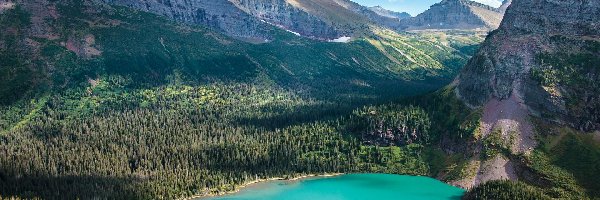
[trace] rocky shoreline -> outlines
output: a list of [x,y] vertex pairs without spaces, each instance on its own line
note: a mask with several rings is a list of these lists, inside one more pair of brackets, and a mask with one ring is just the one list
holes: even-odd
[[308,178],[317,177],[330,177],[342,175],[345,173],[325,173],[323,174],[310,174],[298,176],[291,178],[276,177],[263,179],[259,179],[242,184],[238,186],[233,190],[225,192],[221,192],[214,194],[201,194],[189,197],[183,198],[180,200],[191,200],[195,199],[213,197],[226,195],[235,193],[239,192],[243,189],[252,185],[265,182],[282,180],[291,181],[295,181]]

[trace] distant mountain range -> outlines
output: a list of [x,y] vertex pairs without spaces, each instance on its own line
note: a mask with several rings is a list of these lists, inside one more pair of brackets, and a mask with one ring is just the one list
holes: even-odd
[[342,37],[353,37],[371,34],[374,27],[380,27],[397,30],[432,29],[473,29],[477,28],[490,29],[495,29],[502,19],[502,9],[495,8],[471,1],[465,0],[445,0],[440,3],[433,5],[430,9],[415,17],[411,17],[408,13],[391,11],[379,6],[371,7],[365,7],[348,0],[333,0],[329,1],[317,0],[231,0],[227,1],[219,0],[205,0],[201,2],[182,0],[155,1],[149,0],[132,1],[128,0],[97,0],[106,3],[124,6],[165,16],[181,22],[205,25],[234,37],[253,40],[273,40],[273,35],[269,30],[275,27],[286,30],[300,36],[321,40],[330,40]]
[[375,6],[373,7],[369,7],[370,10],[382,16],[398,19],[404,19],[412,17],[409,13],[403,12],[397,12],[389,10],[386,9],[380,6]]

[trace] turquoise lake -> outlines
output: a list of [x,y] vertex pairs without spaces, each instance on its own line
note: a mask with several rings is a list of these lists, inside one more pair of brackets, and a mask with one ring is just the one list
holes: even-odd
[[292,181],[272,181],[255,184],[245,188],[239,192],[234,194],[208,198],[204,198],[211,200],[372,200],[383,200],[387,199],[402,200],[451,200],[459,199],[465,191],[431,178],[415,176],[408,176],[385,174],[348,174],[332,177],[311,178]]

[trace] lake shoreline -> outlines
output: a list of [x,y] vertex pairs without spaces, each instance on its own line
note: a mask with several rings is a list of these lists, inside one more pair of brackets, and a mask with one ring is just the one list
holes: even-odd
[[343,175],[346,173],[324,173],[322,174],[310,174],[298,176],[291,178],[276,177],[263,179],[259,179],[245,183],[235,187],[235,189],[230,191],[225,192],[221,192],[214,194],[206,194],[196,195],[188,197],[182,198],[179,200],[191,200],[199,198],[206,198],[211,197],[222,196],[231,194],[239,192],[243,189],[252,185],[265,182],[274,181],[278,181],[282,180],[287,181],[296,181],[309,178],[318,177],[331,177]]

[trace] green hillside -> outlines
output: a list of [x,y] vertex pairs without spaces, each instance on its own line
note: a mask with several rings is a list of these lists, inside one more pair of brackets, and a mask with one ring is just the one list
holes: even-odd
[[[1,32],[0,87],[0,153],[0,194],[4,197],[59,199],[92,198],[125,199],[169,199],[233,190],[237,185],[260,178],[315,173],[365,171],[427,175],[438,172],[426,161],[439,154],[424,148],[434,141],[415,139],[394,147],[377,147],[361,142],[359,136],[367,131],[356,127],[361,124],[373,123],[373,118],[358,114],[374,108],[361,106],[368,104],[376,105],[406,96],[421,94],[438,88],[450,82],[468,58],[469,53],[418,34],[376,34],[368,38],[359,38],[349,43],[327,43],[300,38],[279,29],[270,30],[279,35],[275,41],[254,44],[239,41],[200,27],[177,24],[156,16],[123,8],[86,4],[79,1],[56,1],[59,18],[43,20],[45,24],[53,27],[51,38],[30,36],[27,32],[41,24],[25,6],[6,11],[0,17]],[[391,108],[403,109],[382,116],[410,116],[411,122],[394,122],[421,129],[430,129],[413,123],[430,121],[427,108],[397,105],[378,109],[385,113]],[[433,132],[431,138],[440,138]]]

